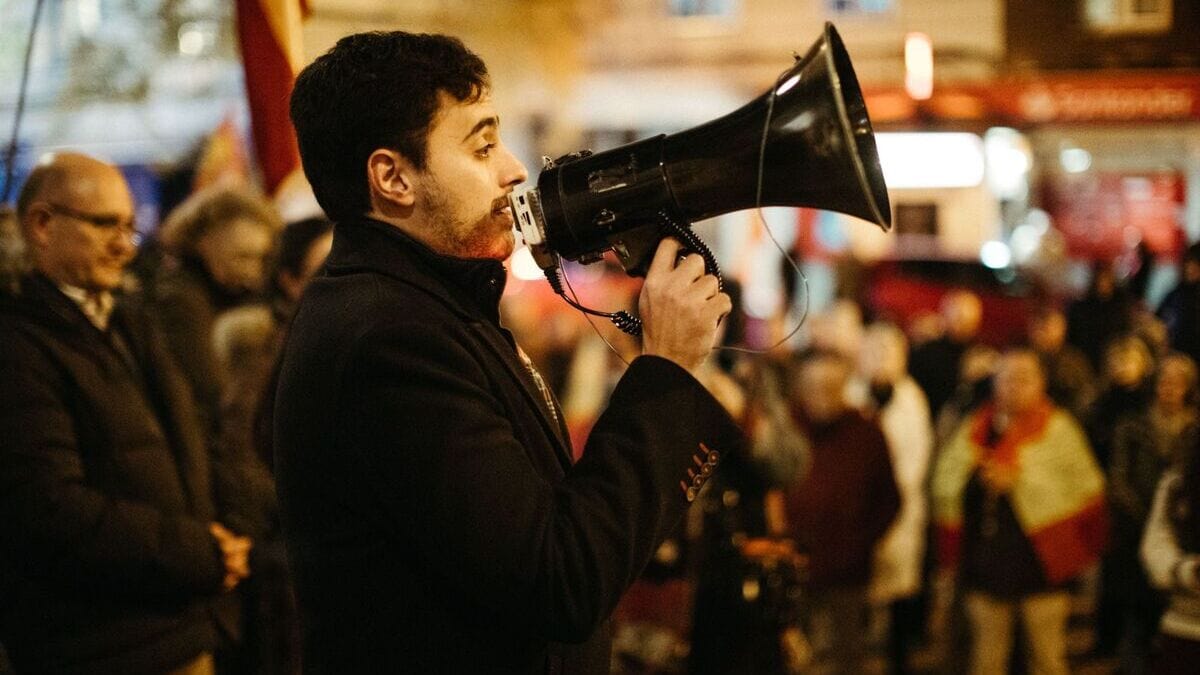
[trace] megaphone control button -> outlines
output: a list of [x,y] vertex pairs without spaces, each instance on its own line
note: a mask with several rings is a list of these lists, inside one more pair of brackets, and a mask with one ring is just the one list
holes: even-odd
[[684,493],[685,497],[689,503],[695,500],[698,493],[698,489],[689,485],[684,481],[680,481],[680,486]]

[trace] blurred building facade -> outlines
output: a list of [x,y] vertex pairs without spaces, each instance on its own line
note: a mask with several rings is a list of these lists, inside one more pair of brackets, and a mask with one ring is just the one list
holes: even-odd
[[[1186,0],[965,0],[949,3],[932,0],[504,0],[482,3],[460,0],[310,0],[303,49],[310,60],[348,32],[382,29],[449,32],[460,36],[489,62],[508,143],[535,170],[541,159],[586,147],[599,150],[650,135],[680,130],[723,115],[757,96],[819,37],[824,21],[835,22],[854,61],[876,128],[895,213],[895,233],[884,235],[845,216],[787,211],[766,214],[779,243],[817,262],[851,253],[859,258],[926,257],[971,260],[998,269],[1041,266],[1055,269],[1065,290],[1081,287],[1070,261],[1130,256],[1140,241],[1161,259],[1162,277],[1152,289],[1170,287],[1172,262],[1184,243],[1200,238],[1200,132],[1200,6]],[[224,118],[248,127],[230,5],[209,0],[70,0],[49,4],[35,51],[35,69],[20,159],[26,164],[44,150],[68,145],[105,155],[123,164],[169,165],[181,161]],[[750,213],[700,226],[731,269],[764,269],[744,258],[778,256]],[[34,0],[1,5],[9,37],[21,34]],[[0,51],[0,71],[16,83],[22,42],[11,38]],[[835,272],[812,270],[813,295],[832,294]],[[0,120],[11,119],[16,92],[0,91]]]

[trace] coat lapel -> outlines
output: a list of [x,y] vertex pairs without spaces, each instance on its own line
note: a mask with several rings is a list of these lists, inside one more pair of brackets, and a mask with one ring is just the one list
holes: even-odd
[[571,457],[566,445],[565,435],[560,424],[554,422],[545,407],[545,400],[529,372],[520,361],[513,348],[498,331],[480,322],[471,322],[471,327],[484,343],[504,366],[507,373],[516,382],[528,404],[535,410],[542,428],[554,449],[558,460],[565,472],[571,465]]

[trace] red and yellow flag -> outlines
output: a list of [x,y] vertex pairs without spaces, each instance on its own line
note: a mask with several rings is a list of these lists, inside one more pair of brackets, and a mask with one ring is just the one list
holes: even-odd
[[289,101],[295,78],[303,62],[301,22],[309,13],[307,0],[236,0],[239,39],[244,67],[254,144],[266,191],[278,201],[294,190],[306,187],[301,168],[296,138],[288,113]]
[[195,168],[192,189],[197,192],[218,184],[246,184],[251,176],[250,165],[244,145],[244,140],[238,130],[232,115],[227,115],[205,142]]

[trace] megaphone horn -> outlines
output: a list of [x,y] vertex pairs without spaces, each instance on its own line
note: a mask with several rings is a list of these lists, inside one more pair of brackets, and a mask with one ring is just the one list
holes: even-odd
[[[535,184],[514,190],[509,199],[522,237],[549,278],[559,258],[590,263],[612,248],[628,274],[642,275],[661,238],[680,231],[667,226],[672,222],[692,222],[735,211],[762,206],[802,206],[842,212],[876,223],[886,231],[891,227],[890,207],[868,114],[850,59],[834,26],[826,22],[822,37],[764,94],[730,114],[682,132],[645,139],[595,154],[580,151],[546,165]],[[710,266],[715,269],[715,260],[704,250]]]

